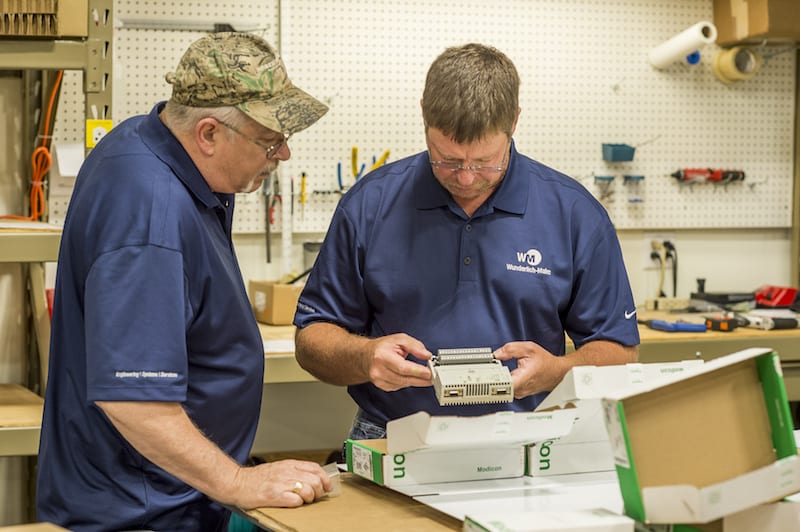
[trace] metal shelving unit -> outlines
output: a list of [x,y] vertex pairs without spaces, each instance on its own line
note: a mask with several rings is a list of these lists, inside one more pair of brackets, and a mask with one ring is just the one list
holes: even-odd
[[[112,46],[113,28],[112,12],[113,0],[88,0],[88,32],[85,38],[30,39],[10,37],[0,37],[0,69],[26,71],[83,70],[86,119],[111,119]],[[45,292],[44,263],[57,261],[61,232],[47,224],[29,223],[22,227],[12,224],[5,228],[0,225],[0,262],[16,262],[25,263],[31,310],[38,354],[39,384],[33,388],[43,392],[47,377],[47,361],[49,353],[50,321]],[[21,385],[4,383],[0,385],[0,456],[36,455],[38,450],[43,401],[41,396]],[[33,120],[27,120],[23,142],[23,153],[31,153],[33,140],[30,125]]]
[[53,262],[57,260],[61,235],[59,231],[52,230],[42,223],[42,230],[36,229],[34,223],[30,230],[3,230],[0,223],[0,262]]
[[84,75],[85,115],[87,119],[111,119],[112,93],[111,89],[112,77],[113,15],[113,0],[88,0],[88,34],[86,38],[42,39],[4,38],[0,39],[0,69],[9,70],[82,70]]
[[[38,355],[40,386],[47,380],[47,359],[49,351],[50,321],[45,292],[44,277],[44,263],[57,260],[61,233],[44,224],[29,223],[30,228],[21,229],[17,228],[4,229],[0,225],[0,262],[19,262],[27,264],[27,277],[29,285],[30,305]],[[38,451],[43,402],[43,398],[22,385],[3,382],[0,386],[0,456],[13,456],[36,455]]]

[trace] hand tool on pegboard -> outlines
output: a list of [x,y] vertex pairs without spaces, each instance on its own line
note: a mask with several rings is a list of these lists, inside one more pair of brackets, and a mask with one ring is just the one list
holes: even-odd
[[745,172],[741,170],[731,170],[707,168],[685,168],[674,172],[670,175],[682,183],[691,183],[704,181],[722,184],[745,180]]

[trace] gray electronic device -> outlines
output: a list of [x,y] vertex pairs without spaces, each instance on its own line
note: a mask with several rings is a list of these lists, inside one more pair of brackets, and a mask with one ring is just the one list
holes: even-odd
[[463,349],[439,349],[429,362],[433,377],[434,389],[440,406],[495,403],[505,403],[513,401],[513,386],[508,368],[494,358],[490,348],[467,348]]

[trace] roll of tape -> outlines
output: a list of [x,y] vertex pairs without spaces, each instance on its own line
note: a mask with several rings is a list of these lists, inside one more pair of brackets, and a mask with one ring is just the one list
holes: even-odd
[[759,71],[762,61],[761,55],[749,48],[743,47],[736,47],[718,51],[713,60],[713,70],[717,78],[721,81],[728,84],[738,81],[752,78]]

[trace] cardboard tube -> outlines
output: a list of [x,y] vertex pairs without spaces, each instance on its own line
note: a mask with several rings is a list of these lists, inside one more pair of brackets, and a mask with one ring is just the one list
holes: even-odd
[[713,23],[706,21],[701,21],[692,26],[663,43],[650,51],[649,60],[652,66],[658,69],[663,69],[675,62],[682,60],[705,45],[715,42],[717,37],[717,30]]
[[727,84],[737,81],[749,79],[755,75],[760,68],[762,60],[761,56],[751,49],[744,47],[734,47],[734,48],[718,51],[713,60],[713,69],[714,73],[719,80]]

